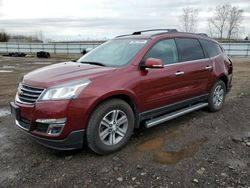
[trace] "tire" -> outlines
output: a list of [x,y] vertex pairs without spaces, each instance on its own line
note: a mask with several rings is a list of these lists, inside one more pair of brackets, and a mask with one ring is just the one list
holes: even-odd
[[120,149],[125,145],[126,145],[130,138],[133,132],[134,126],[134,114],[130,106],[125,101],[118,99],[111,99],[100,104],[93,112],[90,117],[87,128],[86,134],[88,147],[96,153],[102,155],[112,153]]
[[218,80],[214,85],[209,96],[208,103],[208,110],[212,112],[220,111],[224,103],[226,94],[226,88],[225,84],[222,80]]

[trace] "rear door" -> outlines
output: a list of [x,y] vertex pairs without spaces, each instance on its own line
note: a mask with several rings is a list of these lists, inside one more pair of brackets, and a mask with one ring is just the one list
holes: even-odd
[[175,39],[178,51],[179,56],[178,71],[181,72],[180,77],[182,77],[182,81],[184,85],[179,91],[181,96],[180,95],[180,99],[186,99],[195,97],[207,94],[207,87],[211,77],[212,71],[212,64],[210,59],[205,57],[206,56],[198,39],[192,38],[177,38]]
[[216,77],[214,74],[215,71],[222,72],[224,72],[224,66],[221,66],[225,59],[222,48],[216,42],[204,39],[199,39],[204,50],[206,54],[206,56],[210,58],[210,62],[209,65],[213,70],[213,72],[210,72],[210,82],[209,82],[207,87],[207,91],[210,92],[211,88],[212,88],[215,81]]

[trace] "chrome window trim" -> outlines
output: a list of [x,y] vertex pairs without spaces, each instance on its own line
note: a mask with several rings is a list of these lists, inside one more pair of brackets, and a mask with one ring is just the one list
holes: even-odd
[[223,54],[221,53],[215,56],[209,58],[211,59],[215,59],[221,55]]
[[194,63],[198,63],[202,61],[206,61],[211,59],[209,58],[205,58],[201,59],[194,60],[188,61],[186,61],[174,63],[164,65],[164,67],[169,66],[175,65],[186,64]]

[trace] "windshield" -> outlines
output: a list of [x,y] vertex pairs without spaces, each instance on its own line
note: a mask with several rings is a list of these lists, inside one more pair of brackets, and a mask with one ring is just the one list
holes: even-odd
[[105,66],[113,66],[117,67],[122,66],[128,64],[137,53],[144,47],[148,40],[144,39],[115,39],[104,43],[90,52],[81,57],[78,61],[78,62],[87,63],[94,63],[98,64]]

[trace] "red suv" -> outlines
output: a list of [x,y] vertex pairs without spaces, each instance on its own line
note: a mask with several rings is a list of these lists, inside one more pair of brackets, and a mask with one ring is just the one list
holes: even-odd
[[61,150],[68,150],[81,148],[85,142],[93,151],[99,154],[106,154],[122,148],[128,141],[132,134],[134,129],[142,125],[148,128],[201,108],[205,107],[214,112],[220,110],[224,102],[226,92],[231,88],[232,74],[232,63],[219,43],[203,35],[184,33],[169,29],[159,29],[134,32],[133,34],[120,36],[106,42],[83,56],[76,62],[65,62],[41,68],[25,75],[19,85],[15,100],[11,105],[12,112],[15,116],[17,126],[41,144],[48,147]]

